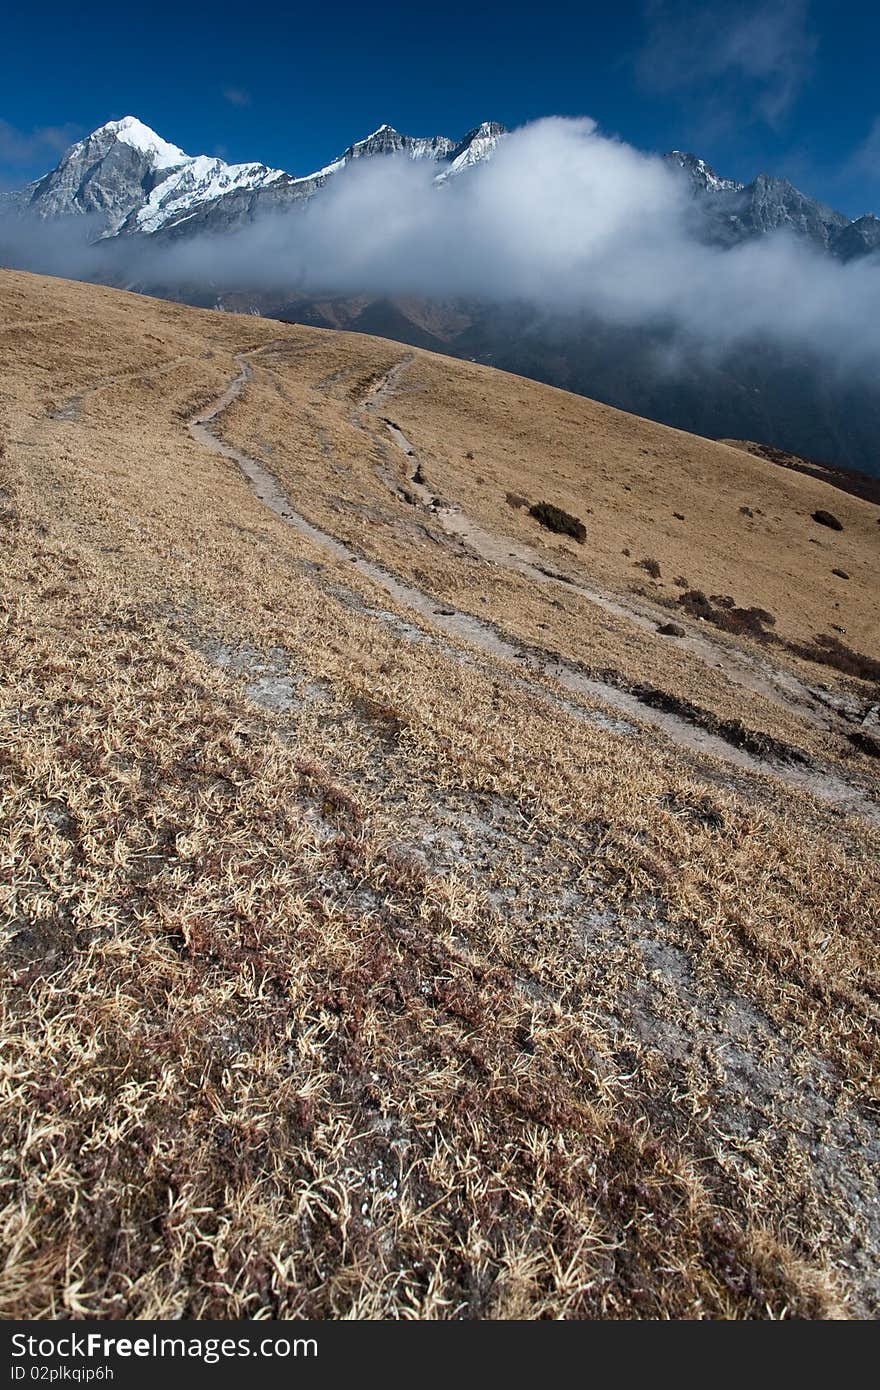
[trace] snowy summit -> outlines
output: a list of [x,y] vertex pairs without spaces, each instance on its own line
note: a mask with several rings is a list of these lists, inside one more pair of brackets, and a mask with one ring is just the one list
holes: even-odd
[[178,147],[164,140],[137,118],[132,116],[125,116],[121,120],[109,122],[95,131],[87,140],[94,140],[106,135],[111,136],[151,159],[154,169],[170,169],[188,161],[191,157]]

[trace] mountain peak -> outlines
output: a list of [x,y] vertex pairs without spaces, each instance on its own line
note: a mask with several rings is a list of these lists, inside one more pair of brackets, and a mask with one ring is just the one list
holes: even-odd
[[743,186],[737,181],[720,177],[705,160],[690,152],[674,149],[664,157],[667,162],[678,166],[689,174],[695,186],[707,192],[740,191]]
[[164,140],[154,131],[136,117],[128,115],[120,119],[108,122],[91,133],[82,144],[105,137],[110,137],[125,144],[150,158],[154,168],[171,168],[188,161],[190,157],[178,147]]
[[437,160],[446,158],[454,147],[454,142],[443,135],[425,138],[405,135],[386,123],[368,136],[351,144],[337,162],[329,168],[334,169],[341,163],[345,165],[352,160],[375,155],[405,154],[414,159],[430,159]]
[[494,121],[484,121],[466,133],[461,143],[466,144],[478,138],[495,138],[508,133],[506,128],[502,123]]
[[367,136],[360,140],[353,143],[352,148],[359,148],[384,140],[392,140],[402,138],[400,134],[394,127],[387,123],[385,122]]
[[484,121],[478,126],[467,132],[461,141],[450,151],[448,167],[437,178],[437,182],[441,184],[471,167],[490,157],[498,144],[508,133],[506,128],[500,122]]

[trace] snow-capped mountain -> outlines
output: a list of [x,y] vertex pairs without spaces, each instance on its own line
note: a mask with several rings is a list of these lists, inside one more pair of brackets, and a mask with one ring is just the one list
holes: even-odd
[[413,137],[401,133],[384,123],[368,137],[349,146],[336,164],[342,167],[354,160],[373,156],[404,153],[413,159],[428,159],[438,161],[447,159],[455,148],[455,142],[447,137],[441,136],[425,138]]
[[[351,144],[332,162],[306,175],[294,175],[258,162],[230,164],[217,157],[187,154],[131,115],[104,125],[68,149],[54,170],[18,193],[2,196],[3,206],[50,219],[72,215],[89,215],[95,222],[94,238],[188,236],[204,230],[218,235],[268,210],[282,210],[314,197],[332,179],[356,161],[395,156],[436,164],[436,185],[466,174],[490,158],[508,132],[498,122],[483,122],[457,142],[447,136],[413,137],[384,124],[365,138]],[[728,246],[784,228],[845,261],[880,252],[880,220],[870,215],[854,220],[803,194],[787,180],[761,174],[748,185],[721,176],[696,154],[675,150],[664,156],[669,167],[689,182],[702,236],[715,243]]]
[[104,125],[70,147],[54,170],[4,201],[6,205],[47,219],[82,214],[96,219],[96,236],[104,240],[118,236],[222,230],[253,217],[258,210],[279,207],[313,197],[331,177],[358,160],[397,154],[442,165],[437,182],[456,175],[488,158],[505,132],[500,124],[486,121],[458,142],[446,136],[412,137],[384,124],[364,139],[351,144],[335,161],[311,173],[298,176],[258,163],[229,164],[217,157],[192,156],[165,140],[132,115]]
[[257,163],[230,165],[218,158],[199,156],[172,170],[155,186],[144,204],[133,212],[123,225],[127,229],[151,233],[195,210],[200,205],[214,202],[231,192],[264,188],[286,177],[283,171],[272,169]]
[[190,157],[177,147],[165,141],[133,116],[106,124],[69,148],[54,170],[15,195],[18,204],[47,218],[73,214],[92,215],[103,221],[107,228],[117,228],[135,207],[140,206],[167,177],[170,171],[188,162]]
[[467,169],[491,156],[499,143],[507,133],[505,127],[496,122],[483,122],[481,125],[467,133],[461,142],[450,151],[448,167],[436,179],[440,183],[463,172]]
[[152,234],[186,219],[203,207],[213,205],[233,193],[253,193],[290,178],[284,172],[259,163],[229,164],[217,157],[192,156],[162,138],[136,118],[131,116],[108,123],[69,148],[53,171],[15,195],[15,206],[44,218],[83,214],[95,218],[102,239],[128,233]]

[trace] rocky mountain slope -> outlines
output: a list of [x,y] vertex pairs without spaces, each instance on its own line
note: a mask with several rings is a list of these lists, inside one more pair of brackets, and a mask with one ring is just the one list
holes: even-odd
[[[176,229],[187,235],[206,228],[224,230],[264,209],[282,207],[316,195],[329,179],[355,161],[398,154],[438,164],[438,184],[491,158],[506,129],[497,122],[483,122],[457,142],[445,136],[412,137],[384,124],[364,139],[353,143],[336,159],[322,168],[298,177],[259,163],[231,165],[216,157],[189,156],[130,115],[108,123],[69,148],[53,171],[15,195],[7,196],[7,206],[26,209],[44,219],[88,213],[99,220],[101,236],[165,233]],[[704,219],[706,235],[726,246],[784,228],[845,261],[872,253],[880,243],[880,219],[870,214],[853,220],[800,192],[788,180],[762,174],[747,185],[720,176],[699,156],[675,150],[665,156],[667,163],[690,181]]]
[[95,236],[108,237],[226,230],[262,211],[287,207],[316,194],[332,176],[358,160],[401,154],[417,160],[431,160],[442,166],[438,179],[450,178],[490,156],[505,129],[497,123],[484,123],[457,142],[447,137],[420,138],[403,135],[386,124],[351,146],[327,166],[300,177],[257,163],[230,165],[218,157],[190,156],[164,140],[133,116],[108,123],[69,148],[53,171],[18,193],[6,197],[5,206],[46,219],[87,214],[95,220]]
[[869,214],[854,220],[803,194],[786,179],[761,174],[748,185],[720,177],[703,160],[692,154],[674,151],[665,157],[671,165],[680,169],[689,177],[705,218],[708,235],[720,245],[733,246],[755,236],[785,230],[846,261],[871,253],[880,242],[880,219]]

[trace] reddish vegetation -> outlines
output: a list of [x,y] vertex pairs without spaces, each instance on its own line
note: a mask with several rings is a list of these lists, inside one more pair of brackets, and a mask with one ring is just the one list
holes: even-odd
[[808,458],[770,445],[738,440],[721,441],[791,470],[816,478],[848,494],[880,505],[880,479],[824,462]]

